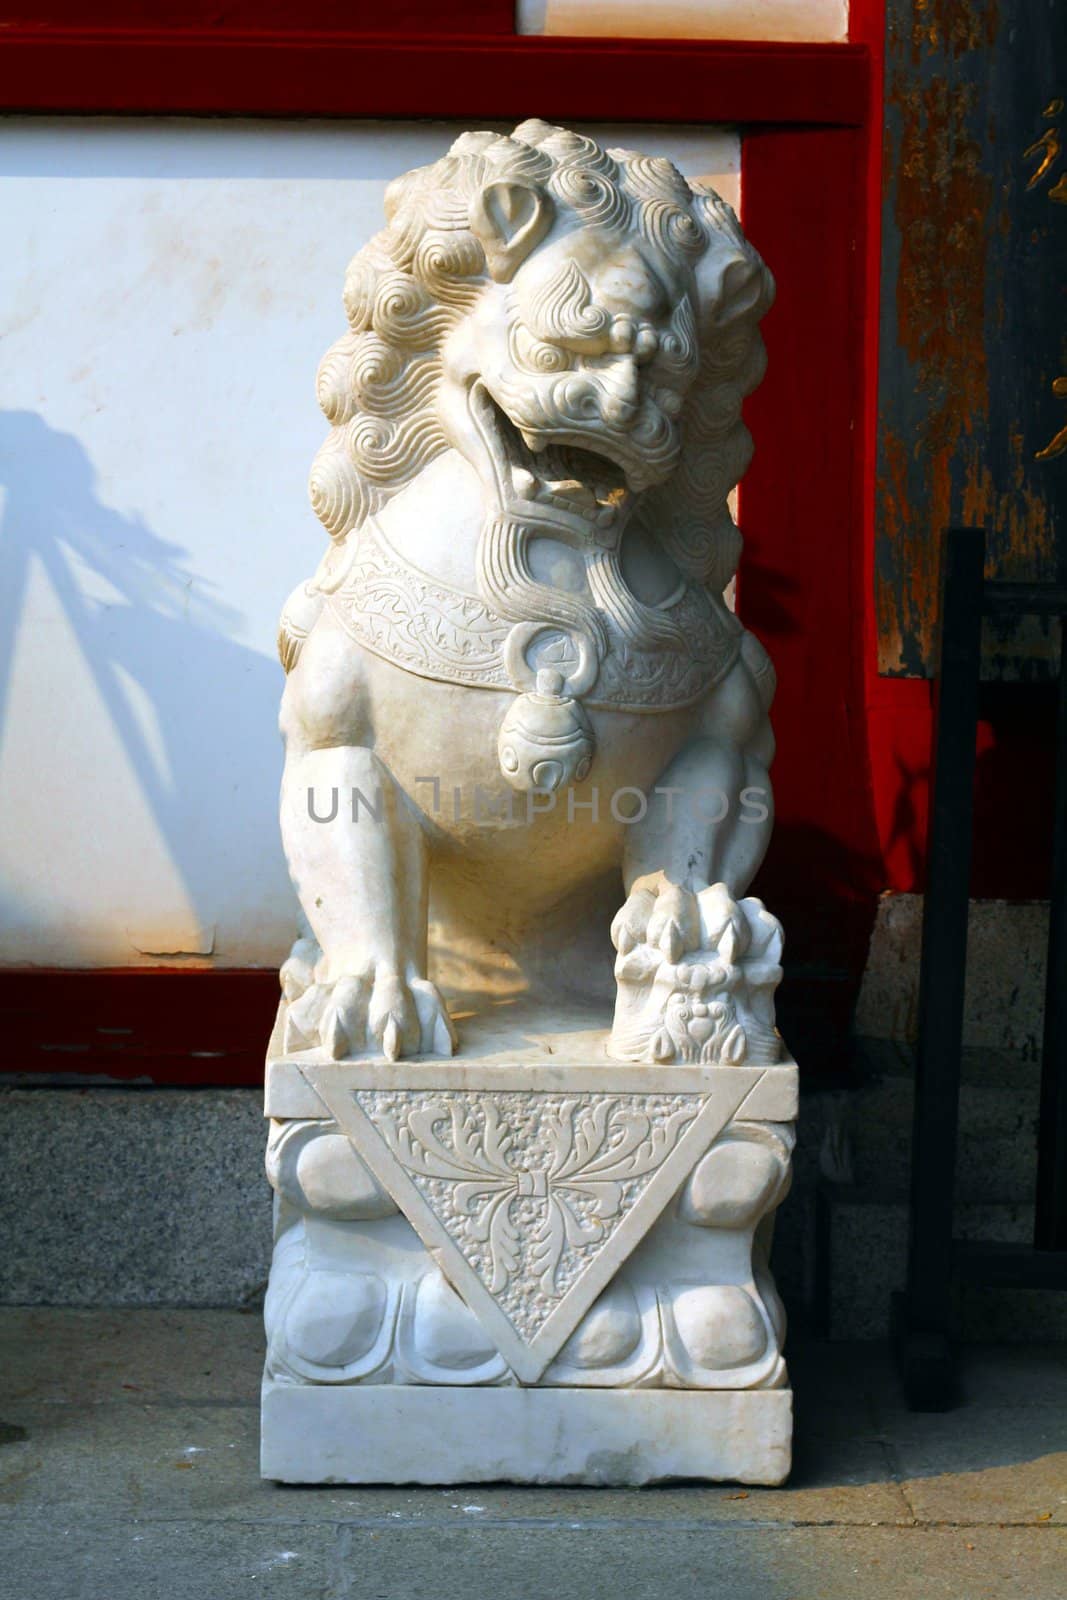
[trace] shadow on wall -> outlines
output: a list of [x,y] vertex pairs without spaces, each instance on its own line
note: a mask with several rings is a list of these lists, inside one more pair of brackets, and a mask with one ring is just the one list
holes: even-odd
[[785,928],[784,979],[777,997],[778,1023],[809,1087],[842,1085],[852,1078],[852,1019],[867,958],[881,884],[879,856],[822,828],[778,817],[766,859],[755,878],[751,892],[763,899]]
[[[1058,683],[982,681],[979,686],[973,826],[974,840],[971,898],[1019,901],[1048,898],[1050,890]],[[885,847],[886,858],[894,861],[897,884],[905,892],[922,892],[925,883],[931,771],[928,750],[916,759],[894,753],[896,796]]]
[[[98,498],[93,464],[74,435],[57,432],[32,411],[0,411],[0,488],[3,492],[0,552],[0,738],[11,712],[12,670],[34,559],[46,575],[77,644],[81,669],[96,687],[157,827],[160,848],[168,851],[201,926],[209,930],[220,918],[221,901],[236,893],[242,906],[284,908],[291,894],[277,838],[275,799],[282,761],[274,715],[281,686],[280,667],[226,635],[240,624],[242,614],[204,593],[205,583],[183,564],[184,550],[158,537],[142,521],[109,508]],[[118,793],[113,774],[78,773],[81,824],[113,835],[125,825],[122,809],[106,802]],[[55,771],[35,776],[69,786],[71,775],[59,770],[60,751]],[[106,798],[103,807],[92,808],[93,789]],[[250,828],[263,847],[247,849]],[[240,960],[239,949],[224,949],[228,961]],[[136,903],[137,884],[129,883],[129,899]]]

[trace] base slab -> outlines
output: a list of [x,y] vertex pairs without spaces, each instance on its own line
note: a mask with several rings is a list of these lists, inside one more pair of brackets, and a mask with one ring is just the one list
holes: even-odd
[[498,1481],[565,1485],[636,1486],[673,1477],[777,1485],[785,1481],[791,1466],[792,1390],[654,1390],[391,1385],[307,1386],[266,1380],[262,1392],[261,1472],[264,1478],[287,1483],[451,1484]]

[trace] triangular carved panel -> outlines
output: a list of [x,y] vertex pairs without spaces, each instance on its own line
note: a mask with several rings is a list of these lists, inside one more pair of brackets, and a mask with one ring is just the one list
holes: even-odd
[[667,1205],[695,1164],[752,1092],[763,1072],[745,1067],[696,1075],[692,1090],[672,1084],[651,1092],[628,1087],[576,1093],[560,1087],[497,1089],[415,1086],[353,1081],[342,1067],[303,1067],[307,1079],[490,1335],[520,1381],[535,1383],[596,1299]]

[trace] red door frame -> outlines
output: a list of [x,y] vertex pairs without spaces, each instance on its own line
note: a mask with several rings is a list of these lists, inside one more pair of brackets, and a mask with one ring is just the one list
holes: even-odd
[[[784,996],[792,1044],[814,1071],[834,1069],[865,954],[875,899],[884,881],[866,732],[871,687],[870,529],[872,525],[880,113],[880,0],[853,0],[857,42],[845,46],[517,37],[497,34],[457,38],[99,28],[93,32],[15,25],[0,35],[0,105],[7,111],[481,118],[495,120],[532,114],[560,119],[742,124],[742,221],[779,280],[779,300],[764,324],[771,365],[747,412],[759,448],[741,492],[746,544],[738,591],[745,619],[768,645],[778,667],[777,835],[758,887],[785,922],[800,958]],[[118,973],[0,972],[0,1016],[7,1017],[10,1069],[29,1072],[67,1071],[186,1084],[256,1083],[277,990],[273,973],[131,971]]]

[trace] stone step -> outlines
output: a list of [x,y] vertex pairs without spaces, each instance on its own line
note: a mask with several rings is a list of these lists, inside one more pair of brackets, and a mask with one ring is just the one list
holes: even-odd
[[[270,1237],[270,1194],[262,1167],[265,1132],[260,1094],[250,1091],[93,1089],[6,1089],[0,1101],[0,1202],[20,1218],[0,1265],[0,1303],[75,1305],[255,1305],[266,1279]],[[880,1077],[845,1095],[802,1095],[794,1190],[777,1216],[774,1258],[775,1276],[796,1330],[828,1325],[835,1338],[881,1337],[887,1331],[890,1294],[903,1285],[911,1092],[906,1067],[886,1057]],[[1036,1067],[1013,1058],[998,1062],[987,1054],[970,1061],[962,1100],[961,1235],[1013,1239],[1029,1237],[1033,1162],[1031,1129],[1026,1120],[1036,1114]],[[969,1338],[1047,1337],[1067,1335],[1067,1296],[967,1290],[963,1330]],[[862,1182],[845,1187],[826,1181],[840,1150],[842,1126],[851,1129],[852,1167]]]
[[[985,1048],[964,1050],[955,1195],[961,1203],[1031,1203],[1035,1178],[1040,1065],[1022,1053]],[[824,1124],[822,1148],[826,1146],[827,1128],[844,1149],[843,1170],[835,1172],[825,1156],[820,1164],[821,1176],[850,1179],[859,1189],[903,1199],[908,1193],[914,1089],[913,1056],[908,1048],[886,1040],[857,1040],[857,1064],[861,1079],[860,1088],[837,1097],[822,1096],[813,1120]]]
[[[890,1298],[905,1282],[914,1080],[913,1050],[896,1041],[866,1037],[856,1040],[857,1088],[802,1097],[795,1190],[778,1218],[774,1267],[795,1323],[841,1339],[883,1337],[888,1333]],[[957,1236],[1011,1242],[1029,1241],[1032,1231],[1040,1068],[1030,1049],[1013,1051],[986,1046],[963,1050],[956,1171]],[[1015,1339],[1067,1336],[1067,1294],[965,1288],[957,1293],[958,1336]]]
[[[1048,919],[1048,901],[971,900],[969,908],[963,1043],[974,1048],[1013,1051],[1033,1061],[1039,1054],[1043,1015]],[[917,1030],[923,899],[922,895],[885,893],[879,902],[863,983],[856,1010],[856,1029],[862,1036],[913,1041]]]
[[[812,1315],[833,1340],[881,1338],[888,1334],[891,1295],[905,1284],[908,1218],[905,1199],[873,1190],[821,1183],[806,1223],[812,1232],[806,1247],[813,1254],[811,1295]],[[959,1285],[954,1296],[955,1336],[962,1340],[1024,1341],[1067,1338],[1067,1296],[1066,1292],[994,1289]],[[987,1202],[957,1204],[955,1220],[956,1237],[995,1242],[1030,1242],[1033,1230],[1033,1205]],[[789,1249],[795,1261],[800,1254],[794,1242]]]
[[261,1093],[248,1090],[37,1089],[0,1090],[0,1212],[19,1221],[9,1229],[0,1263],[0,1303],[79,1306],[124,1305],[245,1306],[259,1302],[270,1261],[271,1195],[262,1164],[266,1133]]

